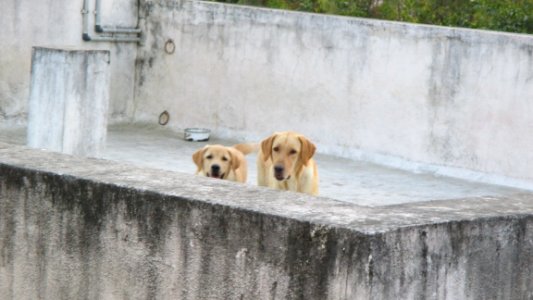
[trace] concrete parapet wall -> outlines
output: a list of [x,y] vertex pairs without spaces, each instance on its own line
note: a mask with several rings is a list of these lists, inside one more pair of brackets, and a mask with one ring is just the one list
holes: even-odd
[[[312,14],[237,6],[197,1],[153,1],[142,7],[145,17],[144,30],[150,33],[138,54],[135,120],[149,122],[166,109],[171,115],[170,125],[177,129],[199,126],[211,128],[216,134],[253,140],[265,137],[275,131],[292,130],[303,132],[318,144],[320,152],[370,160],[403,168],[420,170],[484,181],[533,188],[533,139],[530,133],[533,128],[533,36],[524,35]],[[171,39],[175,45],[175,52],[168,54],[163,49]]]
[[431,202],[371,208],[288,192],[284,192],[158,170],[140,168],[101,160],[85,159],[0,144],[0,294],[6,299],[155,299],[491,299],[530,299],[533,295],[533,197],[521,194],[508,198],[486,198]]

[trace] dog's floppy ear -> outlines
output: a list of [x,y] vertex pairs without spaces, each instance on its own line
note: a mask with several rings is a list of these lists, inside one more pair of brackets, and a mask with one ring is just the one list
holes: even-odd
[[192,155],[192,159],[195,164],[197,165],[199,171],[202,167],[203,161],[203,155],[206,150],[207,150],[207,146],[206,146],[203,148],[198,150]]
[[240,166],[240,160],[238,159],[238,155],[240,154],[237,153],[239,150],[229,147],[228,146],[228,151],[231,158],[231,168],[234,170],[238,169]]
[[299,136],[298,139],[300,140],[301,144],[301,148],[300,157],[302,161],[303,165],[306,165],[309,160],[311,159],[315,152],[316,148],[316,146],[306,138],[302,136]]
[[273,142],[277,134],[274,134],[272,135],[261,142],[261,149],[263,153],[264,157],[263,156],[265,162],[266,161],[270,158],[272,154],[272,150]]

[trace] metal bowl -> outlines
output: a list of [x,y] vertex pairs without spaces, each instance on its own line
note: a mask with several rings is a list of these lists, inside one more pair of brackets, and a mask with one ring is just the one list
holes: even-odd
[[186,128],[184,132],[184,139],[188,141],[193,141],[200,142],[209,140],[210,134],[210,130],[205,128]]

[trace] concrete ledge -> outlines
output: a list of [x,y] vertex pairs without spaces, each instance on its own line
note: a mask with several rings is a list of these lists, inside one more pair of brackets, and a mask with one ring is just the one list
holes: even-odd
[[0,293],[9,299],[75,299],[84,298],[127,299],[383,299],[390,298],[483,299],[530,299],[533,292],[533,195],[522,194],[507,198],[483,198],[429,202],[372,208],[286,192],[282,192],[153,169],[145,169],[103,160],[88,159],[0,144]]

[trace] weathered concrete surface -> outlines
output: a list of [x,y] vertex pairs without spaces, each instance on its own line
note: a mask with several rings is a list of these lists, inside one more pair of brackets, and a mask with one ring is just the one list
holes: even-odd
[[[11,0],[4,0],[1,7],[2,13],[0,20],[0,80],[0,127],[26,124],[27,119],[30,79],[32,46],[60,47],[74,47],[78,49],[93,50],[109,50],[111,54],[110,119],[114,122],[125,120],[129,120],[133,110],[132,102],[134,89],[135,63],[137,48],[136,44],[88,43],[82,40],[82,1],[60,0],[33,0],[29,1]],[[107,0],[102,2],[102,22],[106,25],[112,26],[133,27],[137,25],[138,10],[137,1],[123,0]],[[92,29],[94,17],[94,1],[90,1],[90,25]]]
[[83,156],[98,157],[105,148],[108,120],[110,73],[110,52],[103,50],[71,50],[34,47],[32,57],[32,66],[30,92],[28,112],[28,126],[27,143],[30,147]]
[[[177,129],[199,126],[209,128],[218,134],[245,140],[259,140],[275,131],[292,130],[304,133],[319,145],[320,152],[367,160],[398,167],[530,188],[533,184],[533,117],[533,36],[523,35],[311,14],[236,6],[197,1],[146,1],[141,8],[145,20],[143,29],[149,33],[144,46],[140,48],[137,62],[136,121],[153,122],[164,109],[171,113],[170,125]],[[176,49],[169,55],[162,50],[169,39],[173,39]]]
[[0,144],[0,293],[7,299],[81,299],[85,298],[114,299],[473,299],[531,299],[533,291],[533,195],[519,194],[506,198],[484,198],[418,203],[381,208],[369,208],[305,195],[253,187],[166,171],[135,167],[102,160],[86,159]]

